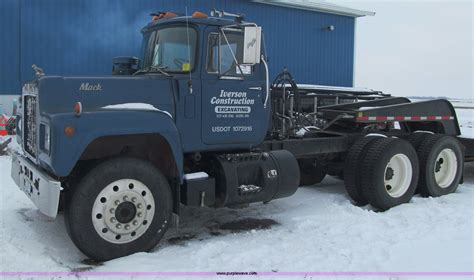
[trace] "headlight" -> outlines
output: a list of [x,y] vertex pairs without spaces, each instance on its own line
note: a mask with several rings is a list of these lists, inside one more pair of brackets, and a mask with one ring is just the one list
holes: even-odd
[[45,126],[44,142],[44,146],[45,150],[50,151],[50,130],[49,126]]
[[21,117],[17,116],[18,120],[15,128],[16,138],[18,143],[22,143],[22,121]]
[[41,135],[40,142],[41,149],[48,152],[50,151],[50,129],[49,125],[43,124],[41,124],[40,127],[40,137]]

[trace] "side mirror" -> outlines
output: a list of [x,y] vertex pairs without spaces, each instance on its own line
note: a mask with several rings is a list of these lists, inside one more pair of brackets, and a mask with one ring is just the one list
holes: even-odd
[[134,57],[115,57],[114,59],[113,57],[113,62],[112,75],[132,75],[139,70],[139,65],[140,61],[138,58]]
[[243,60],[243,64],[248,64],[252,65],[260,63],[261,49],[261,27],[251,27],[247,26],[244,30],[244,43]]

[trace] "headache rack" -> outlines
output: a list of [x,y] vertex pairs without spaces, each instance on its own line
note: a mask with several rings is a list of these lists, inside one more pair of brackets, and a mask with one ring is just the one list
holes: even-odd
[[271,132],[272,138],[283,139],[295,137],[302,128],[307,129],[307,128],[322,129],[328,124],[328,119],[320,116],[320,108],[333,105],[348,104],[352,104],[364,101],[376,100],[389,98],[391,96],[382,92],[363,88],[336,87],[315,85],[309,85],[297,84],[290,73],[285,69],[282,73],[277,76],[273,83],[271,88],[272,104],[272,127]]
[[427,130],[433,133],[438,133],[456,136],[461,135],[454,107],[449,101],[442,99],[431,100],[413,103],[406,97],[393,97],[380,91],[376,91],[368,89],[322,86],[316,85],[298,85],[289,72],[285,70],[274,81],[271,89],[272,101],[272,128],[267,140],[272,139],[279,140],[297,138],[317,137],[325,133],[356,134],[364,131],[391,130],[396,126],[399,132],[408,133]]

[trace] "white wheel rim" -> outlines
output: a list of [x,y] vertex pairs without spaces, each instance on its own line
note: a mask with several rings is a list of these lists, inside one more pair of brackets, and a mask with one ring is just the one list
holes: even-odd
[[438,156],[435,163],[434,168],[434,172],[436,183],[442,188],[446,188],[450,186],[454,180],[456,176],[458,163],[457,158],[455,153],[452,149],[446,148],[441,151]]
[[101,238],[111,243],[120,244],[132,242],[137,239],[146,232],[152,222],[155,210],[155,203],[152,193],[146,185],[139,181],[131,179],[122,179],[113,182],[105,187],[96,198],[92,210],[92,217],[93,225],[96,231]]
[[385,189],[390,196],[396,198],[400,197],[406,193],[410,186],[412,179],[413,174],[412,165],[410,159],[406,155],[402,154],[395,154],[390,160],[385,169],[384,180]]

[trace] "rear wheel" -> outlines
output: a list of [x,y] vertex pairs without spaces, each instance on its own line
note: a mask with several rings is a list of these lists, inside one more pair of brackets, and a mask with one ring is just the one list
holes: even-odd
[[371,143],[364,160],[361,177],[362,189],[364,196],[371,205],[382,210],[386,210],[390,208],[410,201],[415,191],[418,180],[419,173],[418,158],[415,150],[411,144],[404,140],[393,138],[380,138]]
[[127,255],[152,249],[159,241],[170,224],[172,205],[172,197],[169,185],[165,177],[154,166],[142,160],[131,158],[117,158],[105,162],[92,169],[66,197],[65,212],[66,227],[69,235],[76,246],[86,255],[94,260],[103,261]]
[[358,205],[365,205],[368,203],[366,199],[363,194],[361,185],[360,176],[362,167],[362,163],[366,153],[369,148],[371,143],[379,137],[375,137],[370,136],[362,138],[358,141],[352,146],[347,154],[345,161],[344,168],[344,174],[343,178],[346,190],[352,200]]
[[409,135],[406,139],[409,142],[414,146],[415,150],[418,150],[419,147],[426,138],[432,136],[433,134],[429,132],[422,131],[418,131]]
[[420,145],[418,149],[418,154],[420,161],[420,170],[419,191],[422,196],[431,196],[435,197],[455,192],[461,180],[463,168],[463,152],[460,144],[455,137],[439,135],[429,135]]
[[300,169],[300,186],[308,186],[320,183],[325,177],[326,173],[317,166],[314,159],[300,159],[298,161]]

